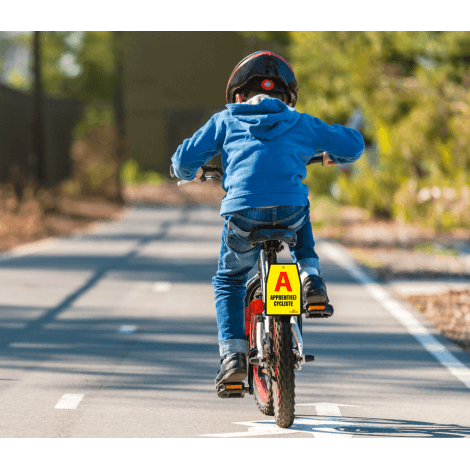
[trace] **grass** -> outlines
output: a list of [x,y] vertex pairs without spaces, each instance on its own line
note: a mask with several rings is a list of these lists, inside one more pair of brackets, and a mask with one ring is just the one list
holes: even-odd
[[459,252],[455,248],[451,247],[444,246],[435,242],[431,242],[427,241],[418,245],[414,247],[412,251],[418,253],[446,256],[459,257]]

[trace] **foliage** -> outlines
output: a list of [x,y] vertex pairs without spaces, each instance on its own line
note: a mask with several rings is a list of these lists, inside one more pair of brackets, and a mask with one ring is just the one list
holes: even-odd
[[246,39],[256,38],[262,42],[272,42],[277,44],[281,46],[285,46],[290,44],[290,36],[289,32],[283,31],[243,31],[238,33],[243,37],[248,38]]
[[112,125],[114,122],[114,108],[110,103],[102,102],[94,102],[84,107],[83,116],[79,123],[75,126],[74,133],[74,139],[77,140],[82,139],[94,129],[100,126],[107,125]]
[[121,167],[120,174],[120,178],[121,182],[131,185],[152,185],[157,186],[162,183],[166,179],[163,175],[154,171],[142,171],[139,166],[138,162],[132,159],[128,159]]
[[[375,142],[378,154],[378,165],[371,166],[373,149],[369,148],[365,155],[353,165],[352,176],[341,170],[334,174],[339,200],[344,203],[361,205],[379,216],[398,218],[406,222],[414,222],[440,229],[450,229],[460,226],[469,226],[468,212],[470,208],[469,191],[470,148],[467,137],[470,126],[470,73],[468,67],[470,52],[470,35],[465,32],[295,32],[289,33],[289,57],[299,80],[299,94],[298,109],[317,116],[327,122],[345,124],[354,110],[359,107],[367,118],[362,132],[367,142]],[[327,193],[327,184],[318,184],[320,168],[309,170],[309,184],[313,192]],[[322,179],[332,183],[331,174]],[[431,190],[435,196],[425,197]]]
[[118,147],[119,143],[116,126],[111,123],[105,123],[93,127],[81,137],[76,139],[72,146],[71,153],[73,169],[71,179],[63,184],[62,188],[67,194],[74,195],[96,196],[116,201],[120,201],[120,182],[119,178],[120,162],[116,157],[119,153]]
[[[25,70],[21,66],[21,60],[16,60],[15,51],[22,55],[23,62],[28,55],[30,39],[30,35],[12,31],[8,32],[2,31],[0,34],[0,73],[2,82],[10,86],[15,89],[22,91],[27,91],[31,85],[30,70]],[[9,62],[6,58],[10,58]]]
[[51,96],[75,98],[84,104],[84,110],[82,118],[75,128],[74,135],[76,140],[82,139],[95,128],[111,124],[115,122],[114,99],[118,80],[116,55],[117,43],[114,33],[107,31],[90,31],[84,32],[58,31],[43,33],[41,45],[43,55],[42,68],[42,75],[45,92]]
[[[41,32],[40,39],[41,71],[43,88],[47,95],[61,98],[75,98],[86,104],[96,101],[113,102],[118,78],[116,73],[117,67],[116,50],[119,46],[114,33],[107,31],[49,31]],[[16,33],[15,37],[0,39],[0,46],[19,48],[30,52],[29,56],[32,60],[33,32]],[[7,76],[9,84],[14,87],[27,90],[32,88],[32,76],[24,70],[13,69],[14,77]]]
[[42,66],[42,75],[45,92],[51,96],[64,97],[73,97],[88,105],[95,102],[112,102],[117,84],[116,46],[113,32],[105,31],[89,31],[85,32],[61,31],[43,32],[41,36]]
[[425,242],[415,247],[414,246],[413,251],[415,252],[427,254],[447,256],[458,257],[460,253],[459,251],[452,247],[443,246],[436,243],[430,242]]

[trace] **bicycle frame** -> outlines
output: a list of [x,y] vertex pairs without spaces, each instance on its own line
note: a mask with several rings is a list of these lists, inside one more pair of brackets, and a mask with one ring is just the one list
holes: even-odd
[[[277,263],[277,252],[282,250],[281,241],[273,240],[268,242],[263,242],[259,258],[258,271],[262,295],[262,300],[266,305],[266,283],[270,264]],[[256,320],[256,347],[257,353],[256,362],[250,359],[251,364],[256,363],[267,368],[267,363],[268,355],[271,349],[269,334],[271,321],[273,321],[273,317],[267,315],[264,310],[261,315],[262,321]],[[289,316],[276,319],[279,321],[289,321],[291,325],[292,333],[296,343],[297,351],[294,349],[296,358],[295,367],[300,371],[305,358],[303,354],[303,344],[302,335],[297,320],[296,316]]]

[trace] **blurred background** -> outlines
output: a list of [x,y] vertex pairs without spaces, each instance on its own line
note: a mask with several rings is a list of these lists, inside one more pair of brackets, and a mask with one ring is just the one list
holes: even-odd
[[43,32],[0,32],[0,233],[4,249],[15,243],[15,238],[33,239],[74,229],[94,218],[113,217],[123,203],[135,197],[159,203],[159,195],[168,197],[168,191],[153,191],[157,187],[169,189],[168,172],[171,156],[183,139],[189,137],[214,113],[224,109],[226,83],[235,65],[248,54],[259,49],[271,49],[285,56],[293,66],[299,82],[298,110],[318,117],[330,124],[339,123],[360,130],[366,141],[365,155],[357,163],[328,169],[311,166],[307,180],[317,208],[314,226],[318,230],[339,226],[343,207],[355,208],[360,220],[388,220],[444,233],[468,235],[470,194],[469,96],[470,74],[470,34],[466,32],[141,32],[77,31]]

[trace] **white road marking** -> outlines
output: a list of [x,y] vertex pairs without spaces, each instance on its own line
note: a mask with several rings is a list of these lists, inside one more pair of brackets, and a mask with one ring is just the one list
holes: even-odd
[[[303,432],[312,434],[315,437],[341,437],[351,437],[349,433],[344,433],[335,429],[334,425],[340,426],[337,421],[319,420],[315,418],[296,418],[290,428],[281,428],[277,426],[274,420],[243,422],[237,422],[232,424],[249,426],[247,431],[241,432],[214,434],[206,434],[202,436],[211,437],[221,437],[225,438],[246,437],[265,435],[288,434]],[[341,426],[348,424],[343,422]]]
[[171,283],[167,282],[157,282],[153,284],[153,290],[154,292],[159,293],[168,292],[171,288]]
[[323,241],[318,244],[320,248],[328,257],[347,270],[355,279],[364,284],[369,293],[403,325],[410,334],[414,336],[417,341],[458,379],[468,388],[470,388],[470,369],[461,362],[440,343],[419,321],[416,317],[399,302],[390,297],[387,292],[364,273],[359,268],[347,251],[328,242]]
[[54,409],[76,409],[78,405],[83,398],[85,394],[72,394],[68,393],[63,395],[56,405]]
[[318,415],[327,416],[337,416],[335,417],[342,416],[341,412],[339,407],[359,407],[356,405],[347,405],[343,404],[329,403],[322,402],[320,403],[295,404],[298,406],[308,406],[315,407]]
[[0,262],[8,261],[14,258],[20,257],[35,253],[40,251],[44,248],[50,247],[57,238],[53,237],[29,243],[15,247],[1,254],[0,255]]
[[361,431],[365,430],[369,432],[379,430],[386,430],[394,432],[395,428],[391,426],[387,426],[371,424],[355,418],[351,418],[335,417],[327,418],[311,416],[307,417],[297,416],[294,421],[291,427],[286,429],[280,428],[275,424],[275,420],[269,420],[246,422],[237,422],[232,424],[243,425],[250,427],[246,431],[240,432],[213,434],[205,434],[202,436],[211,437],[233,438],[238,437],[248,437],[264,435],[289,434],[296,433],[307,433],[316,438],[351,438],[355,431]]
[[137,326],[131,325],[122,325],[117,331],[120,333],[125,334],[129,334],[137,330]]

